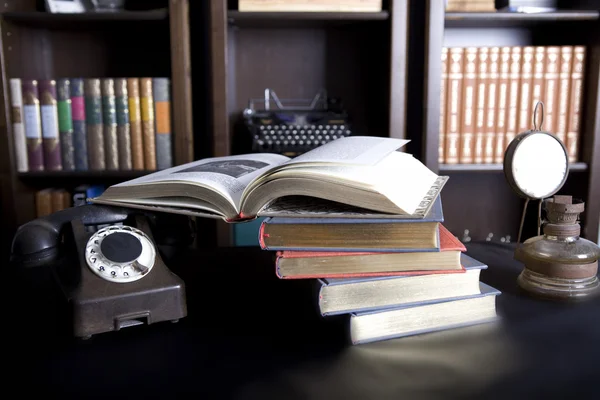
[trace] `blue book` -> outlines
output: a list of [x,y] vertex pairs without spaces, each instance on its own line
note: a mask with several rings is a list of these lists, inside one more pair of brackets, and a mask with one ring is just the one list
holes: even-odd
[[479,279],[481,270],[487,269],[487,265],[463,253],[459,256],[464,269],[459,273],[431,273],[431,271],[417,271],[409,275],[372,277],[358,277],[335,279],[318,279],[317,282],[320,287],[318,291],[318,305],[322,316],[355,313],[369,311],[428,304],[445,300],[459,299],[480,293]]
[[440,251],[440,239],[439,226],[444,220],[441,199],[438,195],[428,213],[423,218],[382,216],[376,218],[360,217],[300,217],[296,218],[288,217],[269,217],[264,220],[259,231],[259,242],[262,249],[280,251],[326,251],[349,252],[429,252]]
[[480,293],[455,299],[405,306],[392,309],[352,313],[350,317],[350,338],[353,344],[358,344],[416,335],[498,321],[498,317],[496,309],[496,296],[500,294],[499,290],[480,282]]

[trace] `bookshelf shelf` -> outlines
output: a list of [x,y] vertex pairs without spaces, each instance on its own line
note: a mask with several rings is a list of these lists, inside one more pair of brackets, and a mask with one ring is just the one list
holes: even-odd
[[478,28],[485,27],[521,27],[531,25],[554,23],[569,22],[597,21],[600,17],[600,12],[596,11],[561,11],[559,12],[535,13],[530,14],[524,13],[496,12],[451,12],[445,13],[445,26],[449,28],[459,28],[474,27]]
[[40,28],[58,28],[62,29],[72,27],[90,27],[90,24],[100,24],[120,22],[132,23],[139,22],[167,22],[169,16],[167,8],[157,10],[141,11],[103,12],[94,12],[62,14],[56,14],[45,12],[10,12],[2,13],[2,18],[7,21],[33,26]]
[[[439,167],[439,173],[464,172],[503,172],[503,164],[441,164]],[[570,172],[575,172],[586,171],[588,168],[586,163],[583,162],[571,163],[569,167]]]
[[120,179],[125,180],[137,178],[156,171],[49,171],[47,172],[28,172],[20,173],[16,176],[23,180],[35,180],[58,179],[74,180],[97,179],[107,179],[116,180]]
[[243,12],[232,10],[227,11],[228,24],[243,27],[274,27],[283,26],[288,27],[292,26],[296,27],[301,26],[307,27],[312,26],[322,26],[370,21],[381,21],[390,19],[388,11],[361,13],[363,12]]

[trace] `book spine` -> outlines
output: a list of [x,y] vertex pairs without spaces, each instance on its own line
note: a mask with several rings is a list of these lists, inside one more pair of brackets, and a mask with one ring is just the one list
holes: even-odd
[[131,142],[131,137],[129,117],[128,95],[127,84],[127,79],[123,78],[115,79],[115,102],[117,129],[118,154],[119,160],[119,169],[124,170],[132,170]]
[[88,171],[88,157],[87,144],[86,125],[85,108],[84,81],[80,78],[75,78],[70,81],[71,99],[71,105],[73,132],[73,141],[75,165],[75,169],[79,171]]
[[44,171],[44,161],[42,141],[42,132],[40,110],[38,84],[37,80],[22,80],[23,110],[25,134],[27,142],[27,147],[29,171]]
[[52,194],[50,189],[42,189],[35,193],[36,217],[38,218],[46,216],[52,214],[52,201],[51,194]]
[[39,80],[39,86],[41,121],[43,149],[44,153],[44,168],[48,171],[55,171],[62,170],[62,162],[58,121],[57,100],[56,81],[52,80]]
[[89,168],[92,170],[105,170],[105,150],[103,133],[102,118],[103,118],[102,107],[101,84],[100,79],[90,78],[84,80],[85,86],[85,102],[86,124]]
[[23,121],[23,107],[22,84],[21,79],[17,78],[11,78],[10,81],[11,118],[13,133],[14,147],[16,162],[16,168],[18,172],[27,172],[28,170],[27,143],[25,133],[25,129]]
[[71,171],[75,170],[75,164],[73,138],[73,131],[72,114],[70,88],[70,79],[59,79],[57,82],[57,97],[58,123],[61,147],[62,163],[63,170],[67,171]]
[[51,200],[51,207],[52,213],[60,211],[64,209],[64,195],[66,191],[65,189],[55,189],[50,192]]
[[571,95],[569,109],[569,118],[567,134],[567,147],[568,157],[570,162],[576,162],[578,158],[579,147],[578,142],[580,131],[580,116],[583,92],[583,78],[586,54],[584,46],[575,46],[573,52],[573,62],[571,78]]
[[520,77],[521,77],[522,49],[518,45],[511,48],[509,85],[508,104],[508,110],[506,127],[505,148],[510,144],[517,134],[519,111],[519,102],[521,86]]
[[119,170],[119,165],[117,131],[116,108],[115,102],[114,79],[110,78],[105,78],[101,80],[102,103],[102,119],[105,150],[105,170]]
[[559,72],[558,106],[556,130],[556,135],[566,147],[567,139],[568,120],[570,93],[570,89],[572,69],[573,47],[571,46],[562,46],[560,51]]
[[480,47],[478,53],[478,70],[477,93],[476,124],[475,129],[474,150],[473,148],[474,163],[479,164],[483,163],[484,147],[486,128],[487,93],[488,81],[489,55],[489,47]]
[[140,99],[142,123],[142,128],[144,148],[144,166],[146,170],[156,170],[156,153],[155,130],[155,121],[152,82],[152,78],[140,78]]
[[[530,117],[530,121],[538,123],[538,128],[540,125],[542,115],[537,115],[537,121],[534,121],[534,113],[537,103],[544,100],[545,69],[546,49],[544,46],[537,46],[535,49],[535,53],[533,69],[532,93]],[[544,124],[548,110],[544,106]],[[545,125],[540,128],[545,130]]]
[[158,169],[166,169],[173,166],[172,155],[172,144],[171,121],[170,109],[171,105],[170,96],[170,78],[153,78],[153,88],[155,115],[156,145],[156,163]]
[[522,52],[521,77],[521,85],[519,107],[519,112],[518,133],[524,132],[531,129],[531,118],[530,120],[531,112],[532,84],[533,74],[534,52],[534,47],[530,46],[524,47]]
[[463,78],[463,96],[462,100],[463,104],[462,117],[462,121],[460,137],[460,148],[459,157],[460,163],[467,164],[473,163],[473,156],[472,152],[473,146],[473,140],[475,128],[475,116],[477,76],[477,57],[478,49],[475,47],[470,47],[465,50]]
[[459,161],[459,142],[461,122],[462,106],[463,67],[463,56],[464,52],[463,48],[450,48],[450,67],[448,79],[448,94],[447,103],[449,108],[449,112],[447,124],[446,135],[445,162],[448,164],[457,164]]
[[141,110],[140,98],[139,79],[137,78],[128,78],[127,81],[129,113],[131,137],[132,166],[134,170],[144,170],[144,153]]
[[507,120],[507,112],[509,85],[510,73],[511,47],[502,47],[501,50],[499,64],[499,77],[497,89],[498,91],[497,111],[496,116],[497,126],[495,140],[494,163],[503,163],[505,144],[505,139]]
[[71,201],[71,194],[67,191],[65,190],[62,194],[63,210],[72,206]]
[[443,46],[442,51],[441,65],[442,71],[441,75],[440,96],[440,119],[439,124],[438,163],[441,164],[445,162],[444,152],[445,144],[446,121],[447,113],[446,101],[448,77],[448,48]]
[[544,125],[543,129],[548,132],[556,134],[556,131],[558,123],[558,99],[559,73],[560,47],[556,46],[551,46],[546,48],[546,61],[544,78]]
[[498,92],[497,88],[499,76],[499,67],[500,47],[493,47],[490,49],[489,60],[489,70],[487,91],[486,124],[484,147],[484,163],[489,164],[494,162],[495,151],[494,142],[497,130],[496,123]]

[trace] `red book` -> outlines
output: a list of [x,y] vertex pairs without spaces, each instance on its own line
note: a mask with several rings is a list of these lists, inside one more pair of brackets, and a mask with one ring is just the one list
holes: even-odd
[[465,246],[441,224],[439,225],[440,247],[440,252],[341,252],[277,251],[276,268],[276,275],[282,279],[348,278],[382,276],[404,276],[430,274],[463,273],[465,270],[460,261],[460,254],[466,251]]

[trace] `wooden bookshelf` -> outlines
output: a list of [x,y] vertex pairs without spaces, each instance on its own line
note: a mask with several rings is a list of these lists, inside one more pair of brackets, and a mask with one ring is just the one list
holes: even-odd
[[[416,5],[412,14],[424,21],[423,27],[414,25],[411,34],[426,38],[423,43],[415,43],[408,74],[412,83],[407,95],[415,100],[409,104],[408,111],[407,131],[416,132],[412,149],[433,170],[451,176],[442,193],[446,226],[459,238],[467,228],[473,240],[484,240],[490,232],[496,237],[508,235],[517,238],[523,202],[510,188],[504,177],[501,164],[481,165],[451,165],[438,163],[441,51],[443,47],[537,45],[585,45],[587,49],[587,62],[585,68],[585,90],[580,141],[580,159],[571,165],[569,177],[561,193],[573,195],[586,201],[586,210],[582,218],[583,236],[597,243],[600,212],[600,205],[597,200],[600,193],[600,123],[597,116],[600,73],[599,31],[600,17],[598,11],[569,11],[538,14],[486,13],[444,13],[444,0],[429,0]],[[528,227],[535,227],[535,210],[529,210],[527,216],[524,237]]]
[[112,184],[143,175],[147,171],[123,171],[39,172],[17,173],[16,168],[10,112],[10,93],[7,83],[9,78],[36,79],[55,79],[63,77],[156,77],[165,76],[171,78],[171,105],[172,139],[174,164],[180,164],[194,160],[191,70],[188,0],[165,0],[163,8],[146,11],[127,11],[106,13],[52,14],[38,8],[40,3],[33,0],[6,0],[0,18],[1,51],[0,64],[3,106],[0,116],[0,124],[6,131],[0,139],[0,199],[3,212],[3,237],[10,238],[17,227],[35,217],[34,192],[44,187],[55,187],[69,190],[81,184]]

